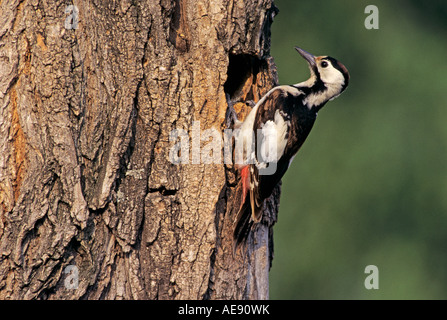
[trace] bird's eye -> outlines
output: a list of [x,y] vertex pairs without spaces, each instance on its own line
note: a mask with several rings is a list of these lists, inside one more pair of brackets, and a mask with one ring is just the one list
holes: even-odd
[[326,61],[322,61],[321,63],[321,67],[324,68],[326,68],[328,66],[328,62]]

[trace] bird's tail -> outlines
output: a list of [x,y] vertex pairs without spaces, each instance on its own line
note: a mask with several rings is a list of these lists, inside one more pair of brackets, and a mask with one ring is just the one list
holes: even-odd
[[250,206],[250,202],[246,200],[238,212],[235,221],[234,225],[233,242],[234,240],[233,247],[234,251],[245,244],[253,224],[253,221],[251,217]]
[[253,224],[253,221],[251,212],[250,195],[249,191],[250,187],[250,173],[249,168],[250,167],[246,166],[241,169],[241,177],[239,182],[236,188],[236,195],[234,199],[234,208],[239,208],[234,218],[233,223],[234,228],[233,235],[234,247],[234,251],[246,242],[249,232]]

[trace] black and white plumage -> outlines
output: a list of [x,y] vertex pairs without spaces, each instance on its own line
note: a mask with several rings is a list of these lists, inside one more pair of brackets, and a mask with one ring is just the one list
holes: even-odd
[[[344,91],[348,85],[349,79],[349,73],[345,66],[334,58],[327,56],[315,56],[297,47],[295,48],[308,63],[311,75],[307,81],[292,85],[284,85],[275,87],[259,100],[242,123],[236,121],[235,128],[241,129],[236,137],[236,145],[243,142],[243,153],[245,161],[241,163],[235,162],[240,170],[240,180],[238,188],[242,194],[236,199],[240,202],[234,205],[238,209],[234,222],[234,233],[235,247],[244,242],[254,223],[258,223],[261,219],[264,200],[268,198],[287,170],[296,154],[306,139],[311,130],[316,119],[317,113],[328,101],[334,99]],[[269,167],[275,170],[267,172]]]

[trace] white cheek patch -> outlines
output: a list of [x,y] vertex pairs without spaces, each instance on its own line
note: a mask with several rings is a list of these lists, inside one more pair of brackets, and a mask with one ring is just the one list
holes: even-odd
[[322,81],[326,84],[344,84],[344,77],[342,73],[338,70],[331,66],[328,68],[320,70],[320,74]]
[[341,92],[345,83],[344,75],[333,67],[331,69],[320,71],[320,75],[322,80],[325,84],[327,89],[323,92],[313,93],[307,96],[302,102],[310,109],[315,106],[318,106],[327,101],[336,98]]

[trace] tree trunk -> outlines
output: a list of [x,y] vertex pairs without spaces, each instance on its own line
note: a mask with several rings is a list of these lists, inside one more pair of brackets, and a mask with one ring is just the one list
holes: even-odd
[[[233,253],[231,208],[239,175],[231,165],[220,163],[204,163],[210,143],[204,132],[217,132],[222,140],[227,106],[226,93],[235,102],[256,101],[276,83],[275,67],[269,54],[271,22],[277,11],[271,0],[164,0],[120,1],[80,0],[68,1],[10,0],[0,2],[0,299],[268,299],[268,273],[272,259],[272,229],[278,209],[279,187],[266,203],[263,221],[253,230],[243,251]],[[173,132],[187,132],[189,147],[188,163],[177,164],[172,162]],[[241,118],[250,110],[242,103],[236,103]]]

